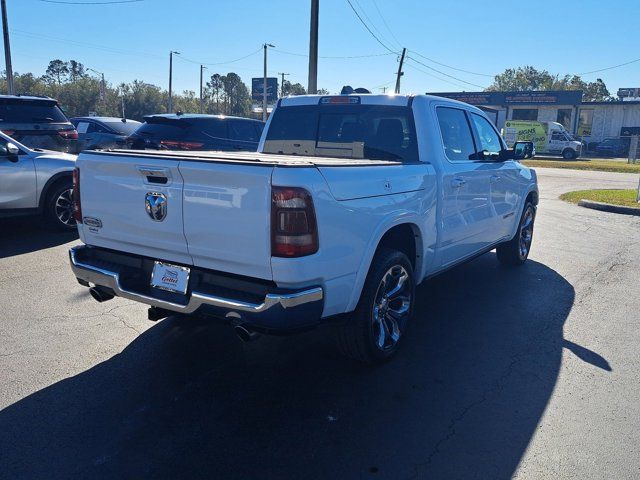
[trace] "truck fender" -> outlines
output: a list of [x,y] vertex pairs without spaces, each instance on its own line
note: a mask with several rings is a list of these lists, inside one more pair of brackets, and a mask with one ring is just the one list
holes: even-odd
[[416,246],[417,257],[416,262],[415,274],[418,282],[424,259],[422,252],[422,239],[424,236],[419,226],[419,218],[414,212],[405,211],[401,212],[394,212],[394,214],[384,219],[377,227],[368,244],[359,266],[348,306],[346,310],[348,312],[353,311],[357,305],[374,256],[380,242],[385,234],[393,227],[404,224],[409,224],[416,229],[421,240]]

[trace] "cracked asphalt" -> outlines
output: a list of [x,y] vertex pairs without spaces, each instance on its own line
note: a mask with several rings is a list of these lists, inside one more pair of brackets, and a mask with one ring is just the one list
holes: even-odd
[[638,176],[609,173],[538,169],[541,195],[531,258],[524,268],[500,268],[493,252],[431,280],[418,288],[417,315],[400,353],[392,362],[373,370],[348,362],[335,353],[328,328],[293,337],[259,339],[246,345],[238,341],[229,329],[206,320],[172,317],[157,323],[148,322],[144,306],[118,299],[98,305],[73,279],[65,251],[77,241],[73,236],[49,233],[32,219],[0,220],[0,479],[133,478],[253,478],[515,479],[634,479],[640,477],[640,218],[599,212],[564,203],[557,198],[562,192],[587,188],[634,188]]

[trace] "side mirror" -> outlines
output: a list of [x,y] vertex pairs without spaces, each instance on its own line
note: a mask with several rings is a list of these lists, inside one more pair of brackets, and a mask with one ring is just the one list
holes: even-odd
[[7,154],[10,156],[16,156],[20,154],[20,149],[14,144],[10,142],[9,141],[6,145]]
[[521,160],[531,158],[535,155],[535,148],[533,142],[529,141],[517,141],[512,149],[501,151],[503,160]]

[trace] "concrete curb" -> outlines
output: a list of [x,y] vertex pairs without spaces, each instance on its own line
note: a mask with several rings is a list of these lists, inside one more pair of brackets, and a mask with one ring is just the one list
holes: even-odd
[[640,216],[640,207],[637,208],[633,207],[614,205],[606,203],[587,200],[582,198],[578,203],[579,206],[606,212],[622,214]]

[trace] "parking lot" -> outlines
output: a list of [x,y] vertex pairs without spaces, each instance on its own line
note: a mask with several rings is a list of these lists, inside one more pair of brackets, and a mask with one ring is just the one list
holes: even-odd
[[50,233],[33,218],[0,222],[0,478],[394,478],[638,478],[640,474],[640,341],[639,316],[640,219],[588,210],[557,200],[561,192],[589,188],[635,188],[638,176],[613,173],[539,169],[541,197],[532,255],[523,269],[500,268],[493,252],[422,284],[419,290],[418,312],[401,351],[392,362],[371,370],[341,358],[332,347],[330,328],[290,337],[265,337],[243,345],[228,328],[203,320],[173,317],[155,324],[146,320],[146,307],[119,299],[98,304],[74,281],[65,252],[78,240],[73,235]]

